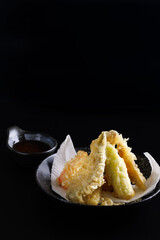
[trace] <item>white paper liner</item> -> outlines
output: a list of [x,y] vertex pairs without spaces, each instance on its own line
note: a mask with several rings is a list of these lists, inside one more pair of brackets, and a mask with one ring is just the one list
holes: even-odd
[[[66,197],[66,192],[62,187],[57,184],[57,177],[59,177],[64,167],[65,163],[75,156],[76,152],[72,141],[70,136],[68,134],[65,140],[61,145],[59,149],[55,155],[54,154],[54,159],[51,171],[51,182],[52,190],[58,194],[65,199],[68,200]],[[135,201],[139,199],[153,191],[156,186],[156,185],[160,179],[160,168],[158,164],[152,156],[147,152],[143,153],[147,158],[148,159],[152,169],[150,177],[146,180],[146,189],[145,191],[138,188],[137,186],[133,185],[134,191],[135,191],[135,195],[132,199],[128,200],[124,200],[114,197],[111,192],[107,191],[106,193],[105,191],[105,196],[109,198],[114,202],[123,203],[127,203]]]
[[65,163],[75,156],[76,154],[76,152],[72,141],[70,135],[67,135],[66,139],[65,140],[61,145],[57,152],[54,156],[54,160],[52,165],[51,174],[51,182],[52,190],[54,191],[62,197],[66,199],[66,191],[61,187],[57,184],[57,180],[56,180],[60,175],[63,170]]

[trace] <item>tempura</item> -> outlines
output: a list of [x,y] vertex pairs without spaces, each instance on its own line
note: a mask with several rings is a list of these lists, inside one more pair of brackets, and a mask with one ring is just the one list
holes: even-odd
[[135,162],[136,157],[131,151],[127,144],[127,139],[123,139],[122,135],[121,135],[116,131],[113,130],[109,131],[103,131],[97,139],[93,140],[90,146],[91,153],[89,154],[83,151],[78,151],[76,156],[66,163],[63,170],[60,175],[57,179],[58,184],[63,187],[66,191],[66,198],[75,203],[85,204],[90,205],[113,205],[114,203],[111,199],[105,196],[104,192],[110,192],[114,196],[122,200],[128,200],[133,198],[135,194],[132,184],[136,184],[138,188],[145,190],[145,182],[146,180],[141,172]]

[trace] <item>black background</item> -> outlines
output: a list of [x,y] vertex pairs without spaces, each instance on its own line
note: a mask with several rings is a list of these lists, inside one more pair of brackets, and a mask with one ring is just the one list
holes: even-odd
[[87,239],[92,238],[129,239],[142,238],[149,239],[158,233],[159,223],[157,219],[160,213],[159,202],[159,195],[147,204],[136,208],[126,208],[114,211],[106,209],[102,211],[91,209],[68,208],[48,198],[38,187],[35,181],[35,169],[27,169],[16,165],[12,159],[6,146],[7,128],[13,125],[17,125],[24,129],[46,132],[56,138],[60,144],[69,132],[76,146],[89,146],[91,140],[96,138],[102,130],[115,129],[130,139],[128,145],[133,147],[134,152],[142,153],[148,151],[160,164],[159,157],[160,107],[159,103],[160,73],[159,69],[160,61],[160,4],[156,1],[75,1],[28,1],[0,1],[0,100],[1,114],[0,137],[1,165],[1,216],[2,228],[5,239],[27,239],[31,237],[42,239],[82,238]]
[[159,10],[159,3],[153,2],[144,3],[143,1],[126,3],[125,1],[115,2],[117,1],[79,1],[76,3],[64,1],[27,1],[1,1],[0,12],[0,32],[1,36],[0,53],[0,64],[1,62],[0,74],[2,81],[5,81],[5,88],[7,91],[7,96],[2,96],[7,100],[30,104],[50,106],[67,107],[79,106],[85,108],[128,108],[159,109],[159,65],[160,61],[159,56],[160,51],[159,42],[159,25],[160,21]]

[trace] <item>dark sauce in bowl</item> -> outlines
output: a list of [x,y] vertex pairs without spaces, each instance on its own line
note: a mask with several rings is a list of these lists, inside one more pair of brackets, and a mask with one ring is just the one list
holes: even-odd
[[13,149],[19,152],[26,153],[38,153],[50,150],[51,148],[48,144],[40,141],[34,140],[28,140],[24,141],[18,142],[13,145]]

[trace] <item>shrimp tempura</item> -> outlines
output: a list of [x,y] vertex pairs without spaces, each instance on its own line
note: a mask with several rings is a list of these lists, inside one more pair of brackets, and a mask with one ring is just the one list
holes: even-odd
[[67,189],[70,182],[80,169],[82,168],[83,164],[88,156],[88,153],[84,151],[78,151],[76,156],[66,163],[63,170],[60,175],[57,179],[57,183],[65,189]]

